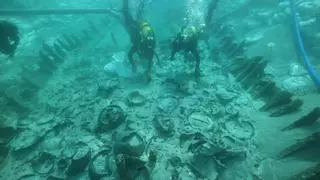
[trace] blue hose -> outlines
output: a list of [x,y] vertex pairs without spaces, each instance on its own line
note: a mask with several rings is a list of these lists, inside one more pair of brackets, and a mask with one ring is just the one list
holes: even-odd
[[299,21],[298,20],[296,7],[295,0],[291,0],[290,2],[291,6],[291,10],[293,19],[295,34],[296,35],[297,47],[301,56],[303,57],[306,68],[310,76],[317,87],[318,88],[320,89],[320,77],[317,73],[313,67],[307,54],[304,46],[301,34]]

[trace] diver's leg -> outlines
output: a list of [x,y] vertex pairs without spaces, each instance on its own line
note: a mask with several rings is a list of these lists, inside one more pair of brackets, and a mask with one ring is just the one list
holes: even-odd
[[171,45],[171,56],[170,60],[173,61],[174,59],[175,54],[180,50],[180,44],[178,39],[176,39],[178,38],[174,39]]
[[191,50],[191,51],[194,56],[196,60],[195,75],[197,77],[201,76],[200,75],[200,57],[199,53],[197,49],[195,49]]
[[133,73],[134,72],[136,72],[136,65],[133,59],[133,55],[137,52],[137,46],[133,45],[130,49],[128,54],[128,58],[132,68]]
[[208,51],[212,50],[211,49],[210,43],[209,40],[209,36],[208,36],[203,39]]
[[154,52],[156,60],[157,65],[161,66],[161,64],[159,56],[157,52]]
[[174,57],[177,51],[174,49],[173,49],[171,53],[171,55],[170,60],[173,61],[174,59]]
[[153,54],[149,60],[148,58],[147,70],[146,74],[147,80],[149,83],[151,80],[151,74],[153,63]]

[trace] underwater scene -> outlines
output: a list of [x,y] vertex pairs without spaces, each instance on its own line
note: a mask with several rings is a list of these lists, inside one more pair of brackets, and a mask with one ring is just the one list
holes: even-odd
[[320,0],[76,0],[1,0],[0,5],[0,180],[320,180],[320,12]]

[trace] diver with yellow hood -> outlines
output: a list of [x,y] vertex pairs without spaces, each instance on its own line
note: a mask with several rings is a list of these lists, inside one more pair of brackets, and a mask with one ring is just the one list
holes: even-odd
[[148,62],[146,75],[147,75],[148,80],[151,80],[151,70],[153,62],[152,59],[153,61],[154,54],[158,60],[157,54],[156,56],[155,51],[155,45],[156,45],[154,32],[152,28],[149,23],[145,22],[137,22],[139,21],[133,19],[129,12],[128,1],[129,0],[123,0],[123,8],[122,10],[124,18],[124,23],[125,27],[129,34],[132,44],[132,45],[129,51],[128,56],[130,62],[132,66],[133,71],[136,71],[136,65],[133,56],[136,53],[142,58],[146,59]]
[[208,50],[210,50],[209,39],[208,28],[211,23],[212,16],[213,12],[217,7],[219,0],[211,0],[210,4],[209,2],[208,10],[207,14],[205,18],[205,23],[207,24],[202,24],[198,29],[194,26],[187,26],[183,27],[173,40],[171,44],[171,61],[175,60],[174,59],[175,54],[180,51],[183,50],[187,53],[191,53],[194,57],[196,62],[195,72],[195,76],[198,77],[200,76],[200,56],[198,48],[198,40],[204,40],[207,46]]
[[172,42],[171,47],[172,52],[171,53],[171,61],[175,60],[174,59],[175,54],[180,51],[183,50],[187,53],[191,52],[196,61],[195,74],[196,77],[199,77],[200,73],[200,55],[198,50],[198,46],[199,32],[194,26],[186,26],[188,27],[183,27],[179,33],[177,35]]

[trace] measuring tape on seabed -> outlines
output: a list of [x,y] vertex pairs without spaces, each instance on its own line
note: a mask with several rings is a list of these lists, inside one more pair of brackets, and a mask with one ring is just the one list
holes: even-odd
[[319,90],[320,88],[320,76],[316,71],[312,65],[308,56],[305,49],[302,38],[300,29],[300,25],[298,20],[296,6],[296,2],[295,0],[291,0],[290,3],[293,20],[293,22],[296,38],[298,49],[301,56],[303,56],[304,62],[307,70],[314,83],[317,87]]

